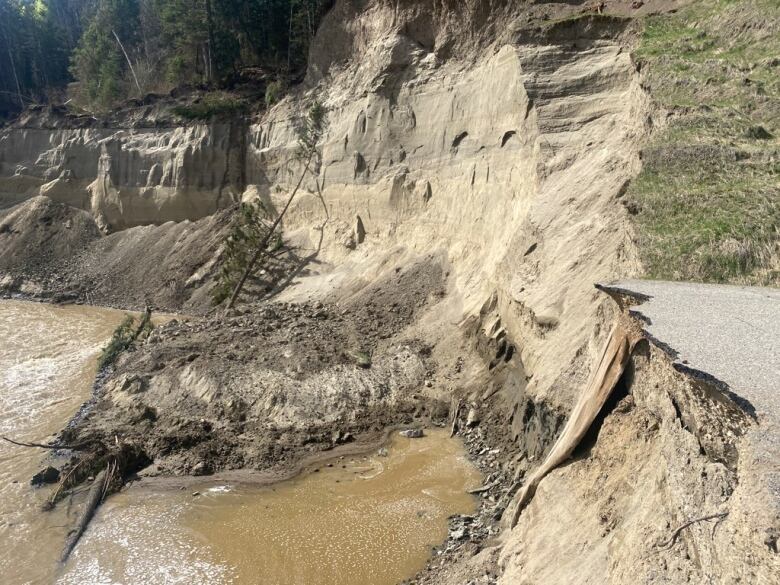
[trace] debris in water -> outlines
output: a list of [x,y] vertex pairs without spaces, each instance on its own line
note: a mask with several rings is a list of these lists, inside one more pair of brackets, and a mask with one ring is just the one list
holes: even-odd
[[407,429],[399,432],[400,435],[409,438],[420,438],[424,436],[424,432],[423,429]]
[[41,486],[39,485],[54,483],[58,481],[60,476],[60,471],[52,466],[48,466],[34,475],[33,476],[30,483],[35,486]]

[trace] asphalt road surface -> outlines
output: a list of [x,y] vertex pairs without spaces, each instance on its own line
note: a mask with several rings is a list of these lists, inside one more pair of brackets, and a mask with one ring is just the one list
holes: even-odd
[[631,309],[646,321],[645,329],[653,339],[676,355],[675,363],[678,367],[701,371],[727,384],[733,393],[749,402],[754,409],[759,421],[780,423],[780,289],[676,282],[626,280],[602,287],[648,298]]

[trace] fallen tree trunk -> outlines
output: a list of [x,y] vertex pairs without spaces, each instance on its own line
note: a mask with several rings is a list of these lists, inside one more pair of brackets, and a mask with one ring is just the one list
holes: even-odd
[[97,508],[103,499],[110,478],[110,474],[107,467],[96,476],[90,489],[85,507],[80,516],[75,528],[69,535],[66,541],[60,560],[63,564],[66,562],[92,518]]
[[637,342],[641,339],[641,335],[628,324],[618,320],[611,332],[598,364],[572,412],[564,428],[544,462],[526,480],[522,489],[517,496],[514,511],[511,517],[510,528],[514,528],[518,521],[521,513],[531,500],[539,483],[549,472],[569,458],[571,454],[580,442],[601,410],[621,376]]
[[311,150],[305,162],[304,168],[296,185],[283,208],[276,218],[263,239],[258,246],[248,262],[242,275],[235,287],[228,303],[226,310],[232,309],[247,279],[254,269],[258,261],[267,253],[267,249],[272,237],[288,210],[300,188],[305,177],[309,170],[309,166],[312,160],[314,152]]

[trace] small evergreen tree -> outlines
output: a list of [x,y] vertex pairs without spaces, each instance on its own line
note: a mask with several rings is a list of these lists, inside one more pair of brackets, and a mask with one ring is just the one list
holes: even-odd
[[296,157],[303,166],[298,180],[285,205],[274,221],[267,229],[263,227],[254,210],[242,207],[241,213],[225,244],[226,253],[224,258],[223,265],[213,297],[216,303],[222,302],[227,296],[226,290],[232,289],[227,308],[233,307],[249,275],[253,273],[259,261],[274,250],[281,246],[281,233],[277,230],[299,190],[307,174],[318,171],[321,162],[318,146],[326,127],[326,108],[318,101],[314,101],[306,115],[300,122],[296,131],[298,136],[298,146]]
[[[222,263],[216,285],[211,291],[213,303],[217,306],[229,297],[240,279],[254,252],[261,244],[267,235],[269,226],[266,221],[267,213],[260,201],[248,203],[242,203],[234,219],[233,224],[225,241],[222,257]],[[276,249],[282,245],[281,238],[277,237],[273,243],[271,248]]]

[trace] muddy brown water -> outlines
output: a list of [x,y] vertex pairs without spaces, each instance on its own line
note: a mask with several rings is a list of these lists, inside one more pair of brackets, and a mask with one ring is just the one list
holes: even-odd
[[[76,306],[59,307],[38,303],[4,300],[0,304],[0,434],[24,441],[41,442],[64,427],[91,393],[96,367],[96,356],[125,314],[119,311]],[[73,510],[64,505],[49,513],[41,513],[41,506],[51,493],[51,488],[33,489],[29,483],[31,476],[43,467],[48,454],[42,450],[16,447],[0,440],[0,576],[0,580],[7,585],[52,583],[57,559],[66,535],[66,525],[72,520]]]
[[186,490],[130,488],[105,503],[77,548],[58,583],[70,585],[86,583],[122,583],[274,585],[391,585],[414,575],[429,559],[432,546],[442,542],[447,536],[447,517],[452,514],[473,512],[476,500],[465,491],[479,484],[479,475],[466,459],[461,444],[439,429],[420,439],[394,438],[386,456],[374,455],[339,459],[291,480],[264,487],[238,486],[216,480],[188,485]]
[[[391,585],[411,576],[425,565],[433,546],[446,539],[448,515],[473,512],[477,502],[466,490],[479,484],[479,474],[467,460],[461,444],[440,430],[433,430],[423,439],[394,438],[385,457],[378,453],[336,459],[289,481],[262,487],[210,479],[175,490],[150,482],[123,491],[105,501],[65,568],[57,568],[56,560],[81,498],[46,515],[38,511],[51,490],[30,488],[29,479],[46,456],[39,451],[0,444],[0,580],[11,585],[26,583],[91,584],[143,584]],[[62,428],[91,392],[97,354],[125,313],[117,311],[79,307],[61,307],[0,300],[0,432],[25,440],[41,440]]]

